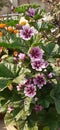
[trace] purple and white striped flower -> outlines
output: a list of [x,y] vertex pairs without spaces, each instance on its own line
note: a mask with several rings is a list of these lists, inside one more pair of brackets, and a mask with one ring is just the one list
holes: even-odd
[[45,64],[44,59],[40,59],[42,60],[36,60],[32,62],[31,63],[32,68],[36,70],[37,71],[42,71],[43,68],[45,68]]
[[39,89],[40,89],[46,84],[46,80],[43,74],[39,75],[34,79],[35,86],[36,84]]
[[31,17],[34,17],[36,10],[35,9],[30,7],[27,12],[26,14]]
[[20,30],[20,36],[23,40],[27,40],[27,41],[31,39],[32,35],[33,37],[36,32],[37,31],[33,28],[35,27],[31,27],[28,25],[26,25],[22,27],[22,30]]
[[30,97],[34,97],[36,94],[36,87],[33,85],[28,85],[30,86],[26,86],[24,90],[24,92],[25,96]]
[[33,48],[32,48],[29,53],[29,57],[30,57],[32,61],[38,59],[36,60],[40,60],[42,58],[43,54],[42,50],[37,46]]

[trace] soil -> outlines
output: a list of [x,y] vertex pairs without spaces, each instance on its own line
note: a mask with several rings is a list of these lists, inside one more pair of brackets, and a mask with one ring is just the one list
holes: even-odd
[[[0,118],[0,130],[7,130],[5,126],[3,118],[2,121]],[[11,129],[10,128],[10,130],[11,130]]]

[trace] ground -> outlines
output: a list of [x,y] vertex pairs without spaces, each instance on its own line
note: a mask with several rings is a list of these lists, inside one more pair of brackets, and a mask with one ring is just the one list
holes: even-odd
[[6,130],[3,119],[1,120],[0,121],[0,130]]

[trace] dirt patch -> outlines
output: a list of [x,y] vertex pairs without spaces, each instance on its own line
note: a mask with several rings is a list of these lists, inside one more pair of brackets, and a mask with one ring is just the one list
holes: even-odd
[[[4,120],[0,120],[0,130],[7,130],[4,123]],[[10,128],[10,130],[11,130],[11,129]]]

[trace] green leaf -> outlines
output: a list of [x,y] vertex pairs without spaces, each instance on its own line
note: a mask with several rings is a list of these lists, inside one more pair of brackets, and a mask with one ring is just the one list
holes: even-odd
[[47,31],[48,32],[54,27],[53,24],[46,22],[42,22],[42,24],[40,28],[40,31]]
[[8,20],[4,20],[4,24],[5,23],[9,26],[16,26],[16,25],[19,21],[20,20],[15,20],[12,19]]
[[46,126],[42,129],[45,130],[49,130],[51,129],[47,126]]
[[29,130],[38,130],[38,128],[36,124],[34,127],[30,128],[27,129]]
[[8,79],[3,79],[5,78],[1,79],[0,80],[0,91],[2,91],[6,88],[8,83],[10,80],[11,79],[6,78]]
[[36,14],[34,17],[35,20],[39,20],[38,19],[42,18],[41,14]]
[[15,11],[19,13],[25,13],[25,12],[28,8],[28,4],[26,5],[21,5],[21,6],[16,8]]
[[10,43],[12,44],[4,42],[0,42],[0,47],[3,47],[12,49],[16,48],[14,49],[19,49],[20,51],[20,44],[18,44]]
[[0,47],[4,47],[10,49],[16,49],[23,52],[27,53],[27,52],[29,48],[27,44],[26,44],[22,41],[20,41],[20,38],[16,39],[18,38],[14,39],[12,39],[16,41],[12,43],[0,42]]
[[6,89],[5,89],[2,91],[0,91],[0,100],[2,100],[5,99],[3,100],[7,99],[7,101],[10,97],[11,99],[12,94],[8,89],[7,87]]
[[20,108],[18,107],[19,108],[15,108],[13,112],[14,119],[15,117],[16,119],[19,112],[20,112]]
[[21,119],[20,119],[18,123],[19,129],[22,130],[27,130],[27,127],[26,129],[24,128],[25,126],[26,121]]
[[13,83],[22,84],[24,80],[24,74],[21,75],[16,77],[13,81]]
[[5,113],[6,108],[1,105],[1,102],[0,104],[0,113]]
[[[58,90],[59,92],[56,91],[56,95],[57,94],[54,98],[55,106],[58,114],[60,114],[60,89],[58,87]],[[60,87],[60,86],[59,85],[59,87]]]
[[5,118],[4,116],[4,121],[7,126],[10,124],[14,125],[15,123],[16,125],[15,120],[16,119],[14,119],[12,114],[10,113],[6,113]]
[[50,43],[45,46],[42,45],[42,49],[44,50],[46,54],[51,55],[52,55],[52,53],[55,47],[55,44],[54,43]]
[[9,62],[9,59],[7,63],[7,61],[4,62],[5,66],[6,67],[11,71],[14,77],[13,77],[14,79],[17,75],[18,77],[18,73],[20,70],[17,64],[12,64],[14,63]]
[[60,100],[56,99],[54,100],[55,102],[56,109],[57,111],[59,115],[60,113]]
[[56,88],[51,91],[51,97],[53,98],[57,112],[59,115],[60,113],[60,83],[56,84],[58,85],[55,85]]
[[14,76],[12,72],[2,63],[0,65],[0,77],[11,78],[11,80]]

